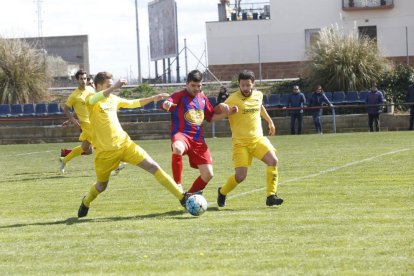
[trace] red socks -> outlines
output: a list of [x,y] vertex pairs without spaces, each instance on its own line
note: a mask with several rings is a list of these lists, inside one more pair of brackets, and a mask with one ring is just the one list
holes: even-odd
[[188,191],[188,193],[195,193],[203,190],[207,184],[207,182],[206,182],[199,176],[194,182],[191,187]]
[[175,181],[177,184],[181,184],[182,182],[182,172],[183,168],[182,155],[172,154],[172,163],[171,161],[172,167],[172,171],[173,177]]

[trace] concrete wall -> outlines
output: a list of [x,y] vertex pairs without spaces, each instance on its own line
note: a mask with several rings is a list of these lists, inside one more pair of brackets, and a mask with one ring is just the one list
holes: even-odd
[[[0,127],[0,144],[31,143],[78,142],[79,132],[75,127],[63,128],[59,124],[64,121],[60,119],[52,122],[38,121],[33,121],[32,125],[22,124],[11,124],[7,125],[1,122]],[[123,127],[133,139],[139,140],[150,139],[169,139],[170,122],[168,120],[158,121],[152,121],[147,118],[141,117],[131,116],[123,117]],[[336,129],[337,133],[368,131],[367,123],[368,119],[366,114],[355,114],[353,115],[344,115],[336,116]],[[408,127],[409,115],[381,114],[381,131],[387,131],[406,130]],[[276,128],[277,135],[285,135],[290,133],[290,117],[273,117]],[[227,120],[215,123],[215,137],[229,137],[231,134]],[[333,120],[332,116],[322,116],[323,128],[324,133],[333,133]],[[315,133],[311,116],[305,116],[304,121],[304,133]],[[204,127],[206,137],[213,137],[212,124],[206,123]],[[265,122],[263,126],[265,133],[267,133],[267,125]]]

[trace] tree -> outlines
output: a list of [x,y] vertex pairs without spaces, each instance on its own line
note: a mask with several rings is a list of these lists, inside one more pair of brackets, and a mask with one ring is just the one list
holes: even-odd
[[46,57],[44,53],[31,47],[28,43],[17,39],[5,39],[0,36],[0,103],[5,104],[12,104],[17,103],[21,104],[44,101],[48,98],[48,90],[50,78],[46,75],[45,62]]
[[334,91],[341,91],[362,90],[370,87],[370,83],[379,79],[380,75],[389,68],[389,63],[382,55],[377,45],[375,40],[353,33],[346,34],[338,28],[329,27],[331,28],[325,28],[320,31],[320,38],[316,45],[310,48],[307,53],[309,61],[306,65],[305,75],[314,84],[318,83],[323,85],[326,89]]

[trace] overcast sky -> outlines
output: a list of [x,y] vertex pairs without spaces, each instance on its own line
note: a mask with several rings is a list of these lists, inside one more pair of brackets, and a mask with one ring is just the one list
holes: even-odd
[[[122,77],[137,76],[138,72],[137,59],[137,47],[135,17],[135,0],[41,0],[42,31],[43,36],[89,35],[89,46],[90,68],[92,74],[105,70],[114,73],[116,78]],[[218,21],[217,5],[219,0],[176,0],[178,17],[179,50],[183,49],[185,37],[187,41],[187,46],[197,57],[201,57],[205,49],[206,39],[206,32],[205,21]],[[7,38],[12,37],[38,37],[38,27],[37,0],[12,0],[10,1],[2,1],[0,5],[0,35]],[[141,73],[143,78],[147,78],[150,70],[152,78],[154,75],[154,66],[152,61],[149,69],[148,53],[149,41],[148,18],[148,0],[138,0],[141,62]],[[198,64],[198,69],[203,69],[194,56],[188,54],[189,70],[194,69]],[[181,75],[185,74],[184,62],[180,60]],[[205,62],[205,56],[201,61]]]

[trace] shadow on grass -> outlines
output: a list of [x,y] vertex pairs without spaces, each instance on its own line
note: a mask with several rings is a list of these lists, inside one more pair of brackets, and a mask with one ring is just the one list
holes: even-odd
[[[64,179],[65,177],[66,176],[54,173],[52,174],[54,175],[45,175],[36,173],[32,173],[33,176],[31,177],[22,178],[18,179],[9,179],[1,180],[0,183],[10,183],[19,182],[36,181],[40,180],[57,179]],[[90,178],[94,176],[92,176],[77,176],[77,178]],[[19,174],[22,175],[24,174]]]
[[[128,216],[122,217],[121,216],[113,217],[90,219],[86,218],[80,219],[76,217],[72,217],[64,220],[48,222],[23,223],[9,225],[1,226],[0,225],[0,229],[12,228],[16,228],[30,226],[38,226],[61,225],[71,225],[83,223],[106,222],[118,221],[129,220],[139,220],[151,218],[164,217],[171,217],[180,216],[186,213],[183,209],[182,211],[170,211],[162,213],[149,214],[143,215]],[[195,217],[184,217],[186,218],[176,217],[179,219],[190,219]]]

